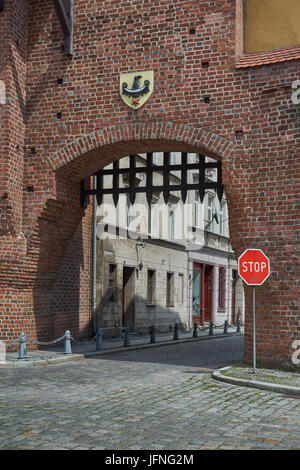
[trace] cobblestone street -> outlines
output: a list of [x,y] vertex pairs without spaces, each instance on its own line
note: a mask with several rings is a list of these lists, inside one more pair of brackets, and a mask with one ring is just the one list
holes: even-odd
[[141,449],[145,450],[248,449],[300,449],[300,413],[299,400],[284,395],[216,382],[211,377],[212,370],[242,360],[242,336],[207,341],[158,347],[154,349],[113,354],[104,357],[42,367],[4,368],[0,369],[0,449]]

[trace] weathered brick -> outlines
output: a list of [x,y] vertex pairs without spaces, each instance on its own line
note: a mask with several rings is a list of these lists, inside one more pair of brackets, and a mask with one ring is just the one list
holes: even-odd
[[[0,105],[0,156],[1,164],[0,187],[0,337],[5,340],[14,340],[23,329],[32,337],[51,339],[60,335],[65,328],[71,328],[74,335],[87,335],[90,327],[91,305],[91,206],[83,212],[79,202],[79,181],[116,159],[131,153],[171,150],[204,152],[222,160],[224,180],[229,208],[231,242],[237,257],[246,247],[262,248],[271,260],[271,277],[257,291],[257,357],[260,362],[290,362],[292,340],[299,339],[298,268],[296,254],[299,232],[299,210],[294,195],[299,176],[299,112],[291,101],[291,83],[300,77],[300,59],[256,67],[234,68],[242,53],[243,40],[240,28],[242,15],[241,2],[232,0],[203,1],[159,0],[154,4],[146,0],[129,0],[125,3],[109,0],[75,0],[74,5],[75,30],[74,55],[71,59],[62,53],[63,35],[52,2],[41,0],[6,0],[4,10],[0,15],[0,78],[6,85],[7,104]],[[155,90],[146,105],[137,111],[127,108],[119,97],[119,73],[133,71],[154,70]],[[251,360],[251,291],[246,289],[245,360]],[[210,103],[203,102],[206,96],[210,97]],[[244,131],[239,138],[237,131]]]

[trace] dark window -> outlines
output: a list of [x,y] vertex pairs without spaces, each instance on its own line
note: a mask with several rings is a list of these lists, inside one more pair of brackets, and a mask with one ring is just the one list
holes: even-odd
[[113,302],[116,301],[116,265],[112,264],[109,264],[109,274],[108,293],[108,300],[109,302]]
[[184,276],[183,274],[179,274],[179,304],[181,304],[181,306],[184,302]]
[[166,298],[166,302],[167,306],[174,306],[174,273],[167,272],[167,283]]
[[219,270],[219,300],[218,305],[219,309],[225,309],[225,295],[226,275],[226,271],[224,267],[220,267]]
[[147,287],[147,304],[150,305],[154,305],[155,303],[155,271],[153,270],[148,270]]

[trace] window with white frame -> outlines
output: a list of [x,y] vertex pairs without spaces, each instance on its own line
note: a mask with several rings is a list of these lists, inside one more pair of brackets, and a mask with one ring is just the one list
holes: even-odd
[[175,212],[173,208],[169,207],[168,230],[168,237],[170,241],[174,241],[175,233]]
[[208,195],[207,206],[208,222],[207,226],[208,224],[207,230],[213,232],[215,227],[214,228],[215,223],[213,218],[214,216],[215,210],[214,197],[210,195]]
[[195,191],[194,208],[194,223],[195,227],[200,227],[201,223],[201,212],[200,214],[201,209],[201,205],[199,191]]
[[222,235],[226,235],[226,202],[224,201],[223,200],[220,204],[220,214],[219,216],[220,220],[219,219],[220,233]]
[[176,153],[174,152],[170,152],[170,160],[169,160],[171,165],[177,164],[176,163]]
[[159,165],[159,161],[160,153],[158,152],[153,152],[153,164],[158,165]]
[[129,194],[127,194],[127,228],[128,228],[132,230],[136,229],[134,227],[135,212],[134,207],[132,204],[131,205]]
[[148,205],[148,209],[147,207],[148,213],[148,234],[151,235],[152,235],[152,205]]
[[153,237],[159,237],[159,203],[155,203],[150,205],[150,208],[148,205],[148,233]]

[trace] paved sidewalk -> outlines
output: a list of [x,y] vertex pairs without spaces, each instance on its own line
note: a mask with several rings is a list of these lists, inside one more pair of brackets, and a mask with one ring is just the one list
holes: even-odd
[[232,367],[228,366],[214,372],[213,374],[213,378],[222,382],[230,383],[230,384],[272,391],[289,395],[300,397],[300,374],[295,372],[291,372],[272,369],[257,368],[255,375],[249,367]]
[[193,330],[185,333],[179,331],[179,340],[173,340],[173,332],[167,333],[156,333],[156,343],[150,343],[150,335],[145,335],[139,336],[132,334],[130,336],[130,346],[124,346],[124,337],[113,339],[107,339],[103,341],[103,350],[96,351],[96,340],[78,342],[72,340],[72,355],[68,355],[64,354],[64,345],[62,344],[53,346],[43,350],[33,351],[27,351],[27,359],[19,360],[19,352],[6,353],[6,363],[0,366],[12,367],[39,366],[68,361],[72,361],[95,356],[102,356],[102,355],[139,349],[150,348],[168,345],[170,346],[184,342],[189,342],[205,340],[212,340],[216,338],[227,337],[233,335],[243,335],[243,328],[240,333],[236,333],[236,327],[229,327],[227,336],[223,334],[223,328],[214,328],[214,336],[209,336],[208,330],[198,331],[198,338],[192,338]]
[[300,404],[298,399],[267,391],[237,386],[212,380],[212,371],[223,366],[241,362],[243,355],[243,337],[238,334],[209,341],[187,342],[179,344],[175,347],[163,346],[152,349],[133,350],[85,359],[71,365],[67,363],[57,364],[50,367],[3,368],[0,375],[0,449],[23,449],[52,450],[56,449],[81,450],[85,449],[126,450],[130,456],[130,450],[203,450],[248,449],[279,450],[300,449]]

